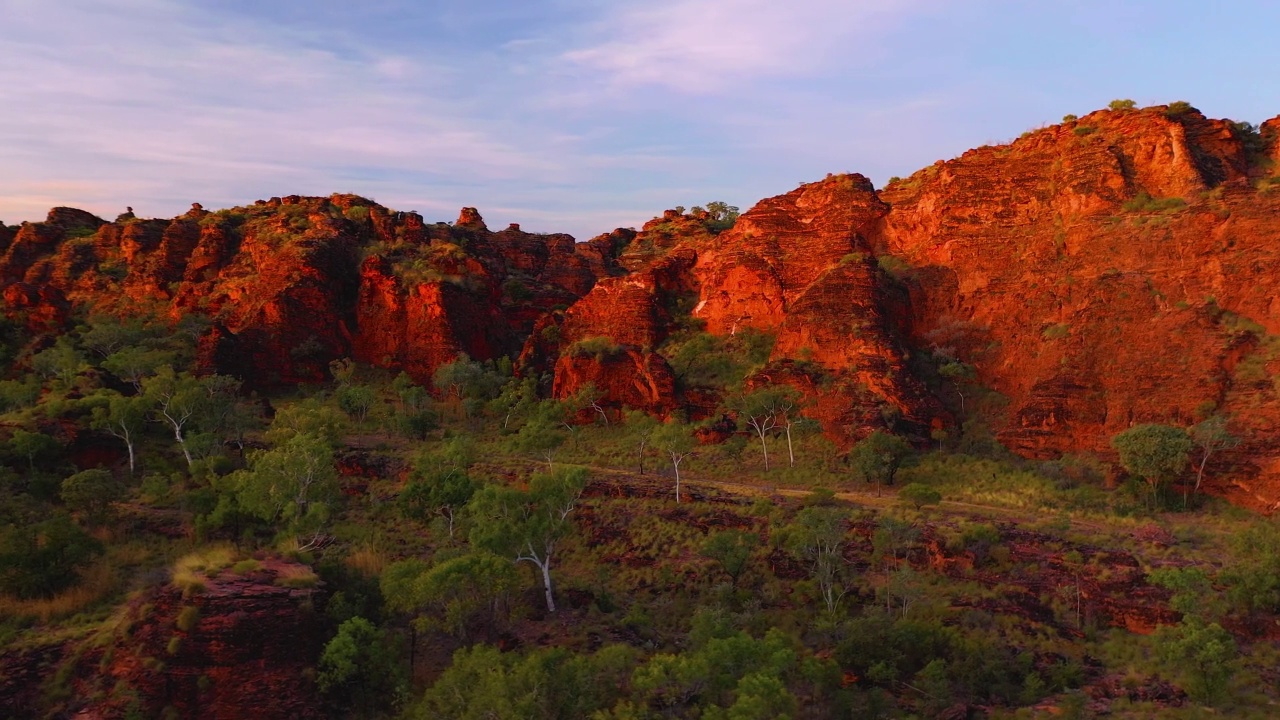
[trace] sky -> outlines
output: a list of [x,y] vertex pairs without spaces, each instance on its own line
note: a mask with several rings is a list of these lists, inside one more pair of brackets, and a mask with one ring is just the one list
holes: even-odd
[[721,200],[743,208],[834,172],[861,172],[877,184],[977,146],[1010,140],[1024,131],[1128,97],[1145,106],[1186,99],[1208,115],[1258,123],[1280,113],[1280,74],[1275,73],[1274,29],[1280,26],[1280,3],[1258,0],[1217,3],[1183,0],[378,0],[0,0],[0,222],[41,221],[50,207],[69,204],[111,218],[131,205],[141,217],[171,217],[197,202],[213,210],[280,195],[358,193],[398,210],[417,210],[429,221],[454,220],[462,206],[476,206],[494,229],[516,221],[529,231],[570,233],[583,240],[616,227],[638,226],[666,208]]

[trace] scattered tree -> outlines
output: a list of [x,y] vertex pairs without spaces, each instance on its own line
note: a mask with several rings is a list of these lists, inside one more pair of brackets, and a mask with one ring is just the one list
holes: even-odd
[[925,505],[938,505],[942,499],[941,493],[937,490],[921,483],[911,483],[901,488],[898,495],[899,500],[910,504],[919,512]]
[[625,414],[625,423],[630,435],[638,450],[638,471],[640,475],[645,475],[644,462],[647,448],[651,445],[655,432],[659,429],[660,423],[652,416],[641,410],[631,410]]
[[249,454],[249,468],[235,473],[234,480],[240,505],[246,511],[269,522],[282,524],[300,537],[306,533],[313,533],[313,540],[318,538],[319,530],[328,517],[330,507],[337,497],[337,473],[334,467],[332,448],[322,440],[310,435],[298,434],[276,448]]
[[753,552],[759,544],[759,536],[755,533],[743,530],[731,529],[712,533],[703,544],[701,550],[702,555],[716,562],[730,579],[732,587],[736,587],[739,578],[747,566]]
[[90,469],[75,474],[62,481],[60,495],[69,510],[82,513],[92,524],[99,524],[105,520],[112,503],[121,499],[124,495],[124,489],[108,471],[100,469]]
[[855,477],[867,483],[875,482],[878,496],[883,485],[892,485],[895,475],[903,460],[909,456],[912,448],[906,441],[895,435],[876,430],[872,434],[855,444],[849,454],[849,462]]
[[1175,479],[1188,465],[1188,454],[1192,448],[1192,439],[1184,429],[1158,424],[1143,424],[1132,427],[1113,437],[1111,444],[1118,452],[1120,464],[1130,473],[1143,478],[1151,488],[1153,505],[1162,485]]
[[548,612],[556,612],[551,569],[560,541],[571,532],[573,526],[569,519],[587,482],[587,472],[580,468],[568,468],[553,472],[534,475],[527,491],[496,485],[487,485],[477,492],[469,506],[476,519],[471,528],[470,539],[473,546],[535,566],[540,573]]
[[807,507],[798,512],[794,521],[779,532],[779,537],[791,552],[810,562],[811,574],[818,585],[819,591],[828,613],[835,612],[847,591],[843,583],[843,576],[846,563],[843,556],[843,548],[848,528],[847,514],[839,507]]
[[750,426],[761,442],[765,471],[769,469],[767,437],[777,429],[783,416],[795,406],[797,393],[793,388],[786,386],[767,386],[758,390],[737,396],[731,404],[731,409],[735,411],[741,420]]
[[150,399],[142,394],[128,397],[110,391],[102,397],[105,402],[92,409],[92,427],[106,431],[126,444],[130,476],[134,475],[136,468],[136,443],[144,428],[151,405]]
[[[1227,417],[1216,415],[1206,419],[1192,427],[1189,434],[1192,441],[1200,450],[1201,457],[1196,472],[1196,479],[1193,489],[1194,495],[1200,492],[1206,466],[1214,453],[1236,447],[1241,440],[1229,432]],[[1186,501],[1186,495],[1184,491],[1184,505]]]
[[672,422],[663,425],[654,432],[653,444],[670,457],[675,479],[675,492],[676,502],[680,503],[680,492],[681,482],[679,469],[682,462],[693,454],[697,444],[697,440],[690,432],[689,427],[679,423]]

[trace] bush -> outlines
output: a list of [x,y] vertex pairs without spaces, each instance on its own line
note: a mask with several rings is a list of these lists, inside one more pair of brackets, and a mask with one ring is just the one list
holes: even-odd
[[1182,198],[1173,197],[1161,198],[1155,198],[1144,191],[1139,193],[1132,199],[1123,204],[1122,208],[1128,212],[1169,213],[1184,209],[1187,204]]
[[932,487],[919,483],[911,483],[904,486],[899,492],[898,497],[900,501],[913,505],[917,511],[928,505],[935,505],[940,503],[942,499],[941,493]]
[[581,357],[592,357],[599,361],[616,355],[622,352],[622,346],[609,337],[601,336],[585,337],[571,345],[568,351],[570,355]]
[[1115,111],[1127,111],[1136,109],[1136,102],[1130,99],[1117,99],[1111,101],[1108,105],[1108,109]]
[[1170,103],[1166,108],[1165,115],[1171,119],[1175,119],[1192,112],[1198,112],[1198,110],[1187,102],[1182,100]]
[[1078,126],[1073,129],[1073,135],[1083,137],[1092,134],[1096,131],[1096,128],[1092,126]]
[[1063,116],[1062,121],[1063,123],[1067,123],[1074,122],[1078,120],[1078,116],[1074,114],[1068,114]]
[[102,545],[77,526],[65,515],[59,514],[45,521],[23,527],[12,527],[0,534],[0,591],[22,598],[48,598],[73,585],[79,578],[81,569],[104,550]]

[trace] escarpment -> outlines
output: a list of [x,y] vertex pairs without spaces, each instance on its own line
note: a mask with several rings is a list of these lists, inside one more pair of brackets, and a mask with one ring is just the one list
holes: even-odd
[[5,313],[37,336],[59,332],[84,313],[201,319],[201,365],[263,389],[326,379],[329,361],[346,356],[425,380],[461,352],[479,360],[512,357],[519,373],[544,379],[542,391],[562,398],[586,392],[607,413],[637,407],[658,415],[711,416],[732,389],[695,367],[696,347],[721,348],[765,337],[745,385],[789,384],[801,391],[804,408],[843,447],[880,427],[926,442],[956,440],[982,425],[1017,454],[1038,459],[1085,452],[1112,459],[1109,438],[1135,423],[1162,422],[1185,426],[1211,414],[1226,415],[1244,443],[1211,463],[1212,490],[1254,507],[1274,508],[1280,500],[1280,336],[1280,311],[1272,288],[1280,274],[1280,117],[1253,128],[1178,106],[1098,112],[1029,133],[1010,144],[974,149],[879,189],[860,175],[836,175],[759,202],[728,227],[704,211],[668,211],[637,230],[620,229],[580,244],[567,235],[490,230],[477,210],[466,207],[454,223],[433,223],[353,195],[277,198],[211,213],[198,206],[175,220],[145,220],[126,213],[111,223],[80,211],[56,207],[44,222],[0,228],[0,287]]

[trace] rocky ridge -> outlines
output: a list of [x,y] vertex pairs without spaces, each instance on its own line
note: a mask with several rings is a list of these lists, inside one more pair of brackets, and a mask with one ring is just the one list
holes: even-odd
[[[1280,502],[1280,397],[1273,379],[1280,356],[1280,312],[1271,293],[1278,267],[1280,117],[1255,129],[1178,107],[1100,111],[1032,132],[1006,145],[978,148],[878,190],[859,175],[836,175],[760,202],[723,233],[701,216],[670,211],[636,231],[621,229],[581,244],[566,236],[489,230],[477,211],[467,207],[454,224],[431,223],[355,196],[287,197],[212,213],[198,206],[174,220],[144,220],[127,213],[111,223],[67,207],[53,210],[45,222],[0,229],[0,289],[6,314],[36,334],[58,330],[77,312],[209,317],[201,345],[204,369],[235,374],[256,388],[323,380],[330,360],[348,356],[428,380],[436,368],[463,352],[477,359],[517,358],[517,371],[548,378],[543,391],[565,397],[591,385],[601,406],[704,416],[715,410],[716,389],[687,386],[674,370],[663,344],[694,327],[724,338],[749,330],[775,338],[769,361],[753,382],[791,383],[803,391],[828,434],[843,445],[885,425],[919,438],[977,419],[1019,454],[1037,458],[1084,452],[1109,457],[1108,438],[1137,421],[1188,424],[1210,413],[1224,413],[1247,442],[1212,466],[1216,491],[1265,510]],[[942,361],[971,369],[971,375],[939,376]]]

